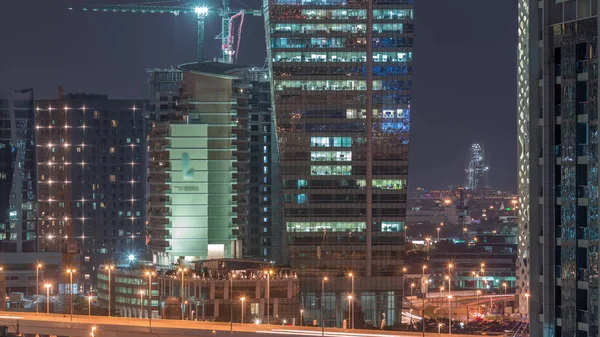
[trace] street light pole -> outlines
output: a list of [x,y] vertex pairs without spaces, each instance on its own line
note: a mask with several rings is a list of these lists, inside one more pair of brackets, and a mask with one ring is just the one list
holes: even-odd
[[233,280],[235,277],[235,275],[232,271],[230,278],[230,304],[230,334],[232,334],[233,328],[233,285]]
[[153,325],[152,324],[152,308],[151,310],[152,304],[152,278],[153,272],[148,271],[145,273],[148,277],[148,310],[149,326]]
[[244,321],[244,314],[245,304],[244,306],[245,297],[241,297],[241,322],[243,325]]
[[140,298],[140,318],[144,319],[143,318],[143,300],[144,290],[139,289],[141,290],[139,290]]
[[452,295],[448,295],[449,303],[449,333],[451,336],[452,332]]
[[354,328],[354,315],[353,311],[354,307],[353,303],[354,293],[354,274],[350,271],[349,275],[351,279],[351,293],[349,297],[349,328],[352,329]]
[[404,299],[405,295],[405,278],[407,270],[407,269],[408,268],[404,267],[402,269],[402,294],[400,306],[400,322],[402,322],[403,308]]
[[427,279],[425,282],[425,292],[423,293],[422,308],[422,336],[425,337],[425,302],[426,296],[428,289],[428,285],[429,281]]
[[73,319],[73,274],[75,271],[75,269],[67,269],[67,273],[69,273],[70,277],[70,287],[69,291],[70,295],[70,318],[71,322]]
[[92,297],[90,294],[88,297],[88,316],[91,316],[91,305]]
[[39,280],[39,271],[42,266],[43,265],[38,263],[36,267],[36,313],[39,313],[39,287],[40,289]]
[[437,229],[437,241],[439,244],[440,240],[440,232],[441,228],[439,226]]
[[46,310],[48,315],[50,312],[50,294],[51,284],[45,284],[46,291],[47,295],[46,300]]
[[115,267],[112,265],[110,265],[106,267],[108,270],[108,317],[111,317],[111,272]]
[[267,274],[267,286],[266,297],[267,321],[268,326],[270,323],[270,275],[274,274],[273,273],[273,270],[268,270],[264,272]]
[[323,314],[324,308],[324,289],[325,283],[328,279],[328,277],[324,277],[323,276],[321,284],[322,283],[321,302],[321,321],[322,333],[322,337],[324,337],[324,312]]
[[305,310],[301,309],[300,312],[300,326],[303,326],[303,311]]
[[178,270],[180,273],[181,271],[181,319],[184,320],[184,313],[185,309],[184,300],[185,296],[184,283],[184,276],[188,269],[184,267],[182,269],[181,266]]

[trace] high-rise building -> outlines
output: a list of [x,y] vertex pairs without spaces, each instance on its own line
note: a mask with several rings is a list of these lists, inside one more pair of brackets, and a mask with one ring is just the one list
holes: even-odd
[[154,256],[154,262],[161,265],[211,258],[231,258],[242,255],[237,235],[238,227],[237,209],[238,167],[236,162],[237,150],[237,116],[241,113],[237,108],[237,98],[234,91],[234,80],[240,78],[230,73],[241,67],[222,63],[207,62],[186,64],[179,67],[184,72],[179,106],[180,112],[164,121],[153,121],[149,141],[150,161],[149,240]]
[[406,212],[412,64],[414,0],[270,0],[265,2],[266,10],[265,21],[284,198],[284,212],[291,267],[300,272],[306,318],[327,326],[342,325],[342,307],[350,288],[349,271],[353,274],[356,301],[368,321],[392,324],[399,323],[402,303],[402,253]]
[[16,253],[31,252],[36,252],[38,247],[37,232],[37,188],[35,150],[35,116],[33,90],[27,89],[4,94],[0,93],[0,253],[12,252]]
[[[235,136],[232,142],[234,153],[232,171],[234,211],[231,215],[237,242],[231,254],[223,257],[241,257],[266,261],[282,262],[286,257],[282,252],[281,216],[281,199],[273,196],[278,194],[280,190],[277,170],[278,158],[273,159],[274,130],[272,126],[270,92],[268,71],[258,68],[250,68],[213,63],[201,79],[208,81],[221,81],[220,73],[224,68],[227,73],[226,82],[231,82],[231,91],[228,98],[223,92],[223,104],[230,103],[236,123],[231,130]],[[212,107],[208,106],[194,110],[188,100],[179,101],[184,73],[190,81],[195,77],[188,68],[194,65],[186,65],[182,69],[153,70],[149,71],[150,96],[155,98],[151,106],[152,127],[149,138],[150,168],[150,208],[149,221],[151,242],[157,263],[162,264],[174,262],[181,256],[200,258],[209,258],[199,251],[185,255],[173,255],[173,250],[181,246],[181,242],[171,235],[172,222],[180,226],[183,220],[167,219],[164,214],[180,213],[182,208],[169,202],[172,198],[168,193],[165,182],[174,173],[168,172],[173,159],[171,153],[173,142],[166,137],[172,132],[182,128],[181,124],[186,124],[190,114],[207,114]],[[217,151],[218,147],[211,149],[206,145],[194,143],[197,151]],[[216,238],[203,237],[201,232],[195,239],[201,241],[210,241]],[[210,118],[204,117],[200,123],[210,124]],[[226,125],[213,125],[214,129],[230,126],[228,121]],[[193,94],[184,90],[191,90],[189,85],[182,90],[189,96]],[[207,180],[194,182],[190,184],[206,184]],[[218,191],[208,192],[209,197]],[[202,128],[198,125],[186,127]],[[215,141],[210,146],[219,145]],[[189,233],[197,231],[193,228]]]
[[465,171],[466,175],[465,180],[465,187],[468,189],[482,189],[487,188],[487,177],[489,169],[486,163],[485,158],[485,154],[483,146],[477,143],[471,145],[468,151],[466,168]]
[[124,99],[109,99],[105,95],[85,94],[71,94],[56,99],[38,101],[36,122],[39,193],[40,245],[41,251],[57,251],[81,254],[81,270],[79,274],[85,288],[95,285],[98,265],[108,262],[123,263],[139,258],[146,248],[145,228],[146,210],[145,190],[146,178],[146,120],[143,109],[145,104],[144,100]]
[[270,82],[267,69],[254,68],[246,68],[238,81],[240,87],[244,87],[248,97],[245,102],[247,109],[247,121],[245,127],[247,133],[246,140],[250,142],[247,149],[249,158],[247,177],[248,183],[246,189],[247,196],[246,221],[240,224],[243,257],[278,263],[285,263],[287,254],[283,248],[281,184],[278,171],[279,161],[277,156],[276,139],[272,113]]
[[598,1],[558,1],[552,0],[534,1],[518,0],[518,140],[519,220],[517,281],[520,311],[529,315],[531,336],[597,336],[600,321],[598,301],[599,291],[598,252],[599,241],[598,234],[598,53]]

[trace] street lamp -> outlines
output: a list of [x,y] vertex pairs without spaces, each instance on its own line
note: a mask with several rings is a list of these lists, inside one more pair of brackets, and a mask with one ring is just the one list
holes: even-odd
[[442,323],[438,323],[438,335],[442,334],[441,333],[441,327],[444,325]]
[[504,287],[505,292],[504,292],[506,296],[507,292],[507,283],[505,282],[501,285]]
[[351,295],[349,295],[347,296],[348,300],[348,310],[349,308],[348,316],[348,323],[349,321],[348,328],[352,329],[351,328],[352,316],[352,302],[353,296]]
[[139,290],[140,298],[140,318],[143,318],[143,300],[144,290],[139,289],[141,290]]
[[[422,295],[422,336],[424,337],[425,335],[425,300],[427,293],[429,280],[425,280],[425,290]],[[424,268],[425,270],[425,265]]]
[[300,311],[300,326],[303,326],[303,314],[304,310],[302,308]]
[[40,287],[39,282],[39,271],[42,267],[42,264],[40,263],[39,262],[36,266],[36,313],[39,313],[39,291]]
[[90,337],[95,337],[95,331],[98,329],[94,326],[92,326],[90,335],[92,336]]
[[148,310],[149,326],[151,326],[152,322],[152,308],[151,310],[152,302],[152,276],[156,274],[154,272],[146,271],[145,274],[148,278]]
[[184,276],[188,269],[184,267],[181,267],[177,269],[179,270],[177,271],[181,273],[181,319],[184,320],[184,312],[185,308],[184,303],[185,294],[184,289]]
[[91,316],[91,307],[92,297],[90,294],[88,297],[88,315]]
[[518,204],[518,200],[514,199],[511,202],[513,206],[513,216],[516,216],[516,205]]
[[70,319],[72,322],[73,318],[73,273],[77,272],[76,271],[75,269],[67,269],[67,271],[65,271],[69,274],[70,280],[70,291],[69,289],[70,297]]
[[400,306],[401,315],[402,313],[404,300],[405,294],[405,278],[407,270],[406,266],[405,268],[404,266],[402,269],[402,296]]
[[232,326],[233,318],[233,280],[236,276],[232,271],[230,279],[230,304],[230,333],[232,333],[233,329],[233,324]]
[[425,239],[427,246],[427,251],[429,251],[430,247],[430,243],[431,239],[430,237],[426,237]]
[[105,267],[108,271],[108,317],[112,316],[111,315],[111,271],[115,269],[115,266],[113,265],[109,265]]
[[52,285],[47,283],[43,286],[46,288],[47,295],[46,293],[46,304],[47,314],[51,313],[50,312],[50,294],[50,290],[52,287]]
[[349,297],[348,295],[349,301],[349,328],[353,329],[352,328],[354,327],[353,316],[353,308],[352,301],[354,294],[354,279],[355,275],[351,272],[347,275],[351,278],[351,293]]
[[326,276],[322,278],[322,282],[321,303],[321,316],[322,336],[324,337],[324,292],[325,282],[329,281],[328,280],[328,276],[327,278]]
[[449,305],[449,334],[452,334],[452,295],[448,295]]
[[413,291],[415,287],[415,283],[413,283],[415,282],[411,283],[411,298],[413,295]]
[[439,226],[437,229],[437,241],[439,244],[440,240],[440,232],[441,228]]
[[265,271],[265,273],[267,276],[267,287],[266,296],[267,304],[266,302],[267,316],[267,324],[270,324],[270,276],[274,273],[272,269],[270,270]]
[[244,311],[245,307],[244,303],[246,298],[245,297],[241,297],[241,322],[243,325],[244,321]]

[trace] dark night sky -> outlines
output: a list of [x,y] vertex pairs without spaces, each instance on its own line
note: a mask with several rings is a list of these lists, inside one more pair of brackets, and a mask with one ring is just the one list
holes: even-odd
[[[516,0],[463,0],[459,1],[417,0],[413,84],[410,189],[420,186],[431,188],[463,183],[466,150],[471,143],[476,141],[484,144],[490,167],[490,187],[516,191]],[[139,14],[87,13],[65,9],[79,3],[105,3],[122,4],[136,2],[125,0],[0,0],[0,90],[34,87],[38,98],[55,98],[57,85],[63,85],[66,92],[90,92],[105,93],[114,98],[145,98],[145,68],[165,67],[191,61],[195,59],[195,20],[189,16]],[[264,32],[262,18],[247,16],[244,27],[239,64],[263,65],[265,61]],[[215,16],[207,21],[207,57],[215,57],[220,53],[218,40],[211,40],[219,32],[220,20]],[[250,8],[259,8],[261,0],[242,0]],[[231,8],[245,7],[231,0]]]

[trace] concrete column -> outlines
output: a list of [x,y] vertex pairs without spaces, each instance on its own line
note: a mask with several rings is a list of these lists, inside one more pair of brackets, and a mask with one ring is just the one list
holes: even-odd
[[287,298],[290,299],[293,297],[293,284],[292,280],[288,280],[287,283]]
[[255,295],[254,297],[258,299],[261,298],[261,282],[257,281],[256,283],[255,290]]
[[[219,316],[219,299],[215,299],[214,302],[214,317],[212,318],[215,318]],[[211,288],[213,288],[212,286]]]
[[209,295],[211,300],[215,300],[215,292],[216,294],[215,286],[215,282],[211,282],[210,285],[210,290]]
[[223,298],[227,300],[230,299],[230,281],[225,281],[224,284],[224,296]]

